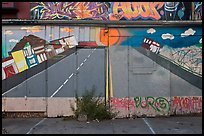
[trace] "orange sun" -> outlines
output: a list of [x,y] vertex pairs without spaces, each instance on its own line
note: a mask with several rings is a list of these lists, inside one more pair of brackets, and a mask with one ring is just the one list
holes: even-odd
[[117,44],[118,41],[120,36],[119,34],[119,30],[114,28],[109,28],[109,31],[104,29],[100,29],[100,37],[99,35],[100,39],[100,42],[107,46],[109,45],[110,46],[114,44]]

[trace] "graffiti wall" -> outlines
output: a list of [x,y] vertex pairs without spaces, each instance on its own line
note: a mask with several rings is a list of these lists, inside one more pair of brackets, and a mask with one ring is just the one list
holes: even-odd
[[134,116],[138,117],[145,116],[151,117],[160,116],[179,115],[185,114],[202,113],[202,96],[184,96],[164,97],[154,97],[150,96],[144,97],[140,97],[136,96],[138,97],[130,97],[120,98],[112,97],[110,101],[111,101],[111,106],[114,112],[118,113],[117,117],[123,117]]
[[103,20],[107,20],[107,18],[108,8],[106,4],[103,4],[103,2],[36,2],[32,4],[31,12],[33,16],[33,18],[38,19],[86,19]]
[[[32,2],[31,7],[31,18],[34,19],[78,19],[99,20],[190,20],[194,19],[197,20],[202,20],[202,2]],[[192,9],[192,4],[196,5]],[[196,14],[193,19],[193,15]]]

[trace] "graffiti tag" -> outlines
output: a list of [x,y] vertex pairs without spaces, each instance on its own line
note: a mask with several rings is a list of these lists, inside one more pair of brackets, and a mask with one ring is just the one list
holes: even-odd
[[158,11],[159,9],[163,7],[164,3],[165,2],[113,2],[112,4],[111,11],[112,11],[109,16],[109,20],[119,20],[123,17],[124,17],[128,20],[137,19],[137,18],[152,19],[159,20],[161,17]]

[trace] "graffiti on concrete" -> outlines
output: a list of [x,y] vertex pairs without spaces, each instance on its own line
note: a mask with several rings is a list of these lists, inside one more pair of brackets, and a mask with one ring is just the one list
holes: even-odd
[[191,14],[190,9],[190,3],[184,2],[111,2],[111,6],[109,14],[109,20],[186,20],[190,19]]
[[33,18],[36,19],[92,19],[103,20],[107,20],[108,6],[107,8],[106,4],[98,2],[36,2],[34,7],[31,10],[32,15],[33,13]]
[[132,108],[133,109],[137,108],[135,106],[134,100],[127,97],[123,98],[116,98],[114,97],[110,99],[111,103],[111,104],[114,108],[121,109],[126,109],[127,110]]
[[150,107],[156,111],[157,112],[165,111],[169,111],[170,109],[170,104],[168,100],[164,97],[157,97],[157,98],[150,96],[146,97],[143,98],[141,97],[136,97],[134,98],[135,104],[135,105],[138,109],[139,107],[143,108],[147,108],[149,109]]
[[122,18],[128,20],[132,20],[140,18],[145,19],[149,19],[158,20],[162,17],[161,16],[158,11],[158,10],[162,8],[164,4],[164,2],[112,2],[111,5],[111,10],[109,16],[109,20],[122,20]]
[[198,113],[202,112],[202,96],[174,96],[172,99],[171,109],[172,113],[173,114],[177,114],[192,113]]
[[126,109],[126,110],[130,109],[134,109],[136,110],[140,108],[146,109],[150,109],[150,108],[154,109],[155,112],[159,112],[166,111],[168,112],[170,109],[170,104],[168,100],[164,97],[155,97],[150,96],[146,97],[143,97],[145,98],[139,97],[134,97],[133,99],[131,98],[126,97],[124,98],[111,98],[111,104],[114,108],[121,109]]

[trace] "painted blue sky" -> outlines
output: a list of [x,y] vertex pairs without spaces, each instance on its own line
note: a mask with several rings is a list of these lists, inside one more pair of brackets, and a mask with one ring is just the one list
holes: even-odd
[[[121,42],[120,45],[129,45],[137,47],[140,47],[143,42],[145,36],[146,37],[150,38],[160,43],[161,46],[169,46],[175,48],[187,47],[198,43],[202,37],[202,31],[201,27],[167,27],[169,28],[163,27],[158,27],[156,28],[152,28],[150,29],[153,30],[148,33],[147,31],[151,28],[133,28],[124,29],[129,32],[132,36]],[[164,36],[162,39],[162,35],[167,37],[166,38],[165,40]],[[185,32],[186,30],[186,34]],[[150,32],[152,32],[151,34]],[[169,37],[170,36],[172,37]]]

